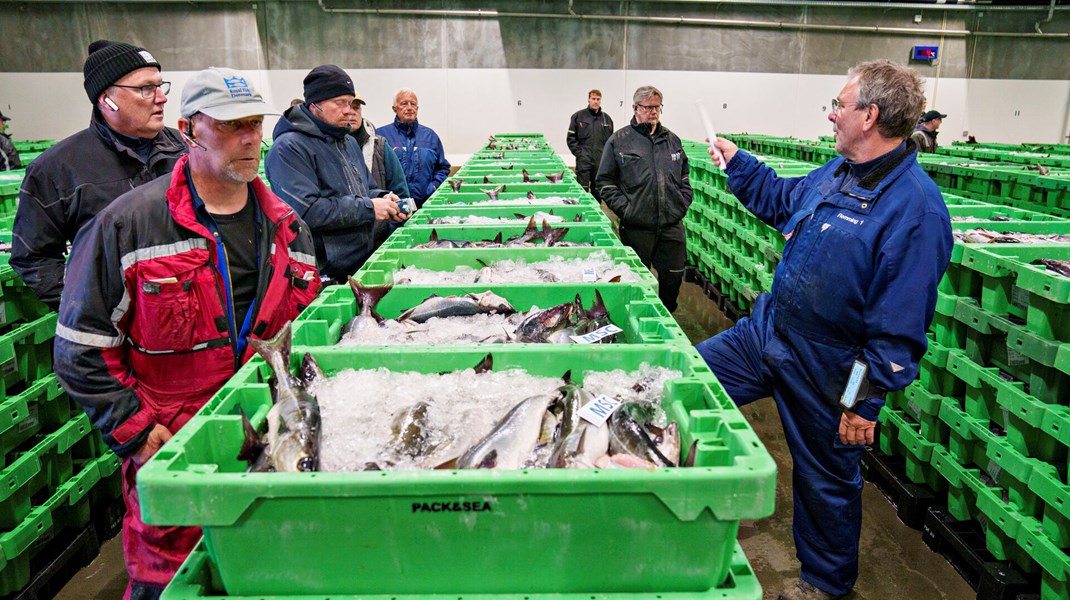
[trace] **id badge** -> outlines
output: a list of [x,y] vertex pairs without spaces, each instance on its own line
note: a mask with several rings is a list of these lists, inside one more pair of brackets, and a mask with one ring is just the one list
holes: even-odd
[[866,375],[868,371],[868,365],[860,360],[855,360],[851,369],[850,375],[842,396],[839,403],[845,408],[852,409],[861,400],[863,400],[868,392],[868,386],[866,383]]

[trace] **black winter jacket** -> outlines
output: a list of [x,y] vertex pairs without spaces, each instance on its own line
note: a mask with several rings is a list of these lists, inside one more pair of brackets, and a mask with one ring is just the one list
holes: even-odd
[[14,145],[9,136],[5,134],[0,134],[0,171],[14,170],[22,168],[21,160],[17,150]]
[[689,166],[679,138],[660,123],[651,137],[648,124],[638,125],[633,117],[631,126],[618,131],[612,135],[606,144],[595,182],[601,197],[619,218],[622,228],[653,230],[676,224],[683,219],[692,201],[693,192],[689,182]]
[[81,228],[120,195],[164,175],[169,175],[180,157],[188,152],[176,129],[165,128],[155,137],[147,164],[132,150],[120,142],[95,108],[90,126],[58,143],[43,153],[29,165],[19,196],[19,204],[14,222],[10,264],[41,301],[54,310],[58,309],[62,292],[67,244],[73,241]]
[[567,144],[570,151],[576,158],[576,164],[577,170],[588,168],[597,169],[600,163],[604,146],[614,131],[614,124],[612,119],[605,111],[600,109],[598,113],[594,113],[589,108],[585,108],[572,115],[567,136]]

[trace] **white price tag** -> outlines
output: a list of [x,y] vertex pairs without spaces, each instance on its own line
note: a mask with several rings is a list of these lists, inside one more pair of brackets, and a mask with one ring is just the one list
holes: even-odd
[[584,269],[582,278],[584,282],[597,282],[597,275],[595,270],[592,266]]
[[602,426],[622,404],[619,400],[614,399],[604,395],[602,395],[597,398],[580,409],[579,416],[593,425],[598,426]]
[[594,343],[623,331],[622,329],[612,324],[610,324],[591,332],[583,335],[573,336],[569,336],[576,344],[589,344]]

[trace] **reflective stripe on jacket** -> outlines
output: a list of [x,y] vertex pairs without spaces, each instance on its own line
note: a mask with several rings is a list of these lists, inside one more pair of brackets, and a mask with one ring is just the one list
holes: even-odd
[[[175,432],[218,390],[253,353],[251,347],[238,357],[230,333],[222,276],[216,268],[216,246],[207,230],[196,219],[183,167],[188,159],[181,159],[170,177],[163,177],[118,198],[79,234],[67,271],[68,287],[61,304],[55,344],[55,371],[70,396],[84,408],[111,448],[122,456],[136,451],[155,422]],[[320,288],[310,235],[304,223],[257,178],[251,185],[264,218],[262,254],[264,261],[257,290],[251,336],[257,339],[269,338],[313,300]]]

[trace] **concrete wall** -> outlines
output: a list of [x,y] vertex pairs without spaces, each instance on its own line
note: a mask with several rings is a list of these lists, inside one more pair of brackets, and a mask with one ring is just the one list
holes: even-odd
[[[1070,132],[1070,40],[857,32],[842,30],[799,31],[769,27],[718,27],[581,18],[460,18],[325,13],[314,0],[247,3],[177,3],[0,2],[0,109],[14,117],[13,134],[21,139],[60,138],[84,126],[90,110],[81,85],[81,68],[89,41],[103,37],[145,45],[158,57],[175,86],[166,116],[170,124],[176,119],[179,91],[188,73],[214,64],[246,70],[279,108],[301,94],[301,78],[312,66],[329,62],[348,68],[369,104],[364,114],[379,124],[391,120],[390,96],[399,86],[414,87],[421,96],[421,121],[439,130],[451,154],[463,158],[495,131],[544,131],[562,152],[568,115],[584,106],[586,89],[599,86],[605,94],[604,104],[620,125],[630,118],[630,93],[641,84],[655,84],[666,93],[664,123],[685,137],[702,138],[693,100],[704,99],[718,129],[813,137],[828,133],[828,101],[840,90],[847,67],[862,60],[882,57],[905,62],[913,45],[940,45],[941,59],[934,65],[914,64],[927,83],[930,106],[948,113],[941,140],[961,139],[966,130],[983,141],[1063,141]],[[572,10],[583,16],[674,17],[793,24],[1029,32],[1044,12],[1017,13],[888,8],[819,8],[691,3],[576,1]],[[567,2],[524,0],[509,2],[408,2],[325,0],[328,7],[409,9],[448,8],[538,13],[566,17]],[[1066,32],[1070,27],[1070,12],[1058,12],[1043,31]]]

